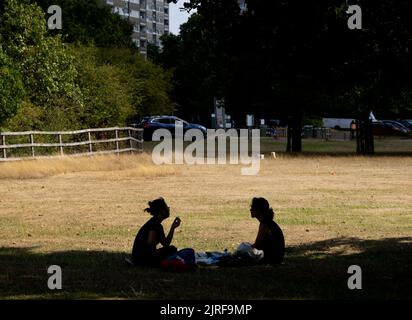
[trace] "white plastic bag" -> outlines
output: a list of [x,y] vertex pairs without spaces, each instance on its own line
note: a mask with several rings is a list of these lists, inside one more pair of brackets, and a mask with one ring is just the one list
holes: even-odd
[[253,248],[251,243],[247,242],[242,242],[238,247],[236,251],[236,254],[240,255],[244,255],[249,257],[253,259],[255,262],[259,262],[264,256],[264,254],[263,250],[259,250],[255,248]]

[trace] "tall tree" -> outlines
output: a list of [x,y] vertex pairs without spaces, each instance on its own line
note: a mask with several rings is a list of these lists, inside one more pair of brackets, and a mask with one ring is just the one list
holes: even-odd
[[135,48],[111,48],[91,46],[82,46],[64,43],[61,34],[53,35],[46,28],[46,13],[36,4],[21,0],[6,0],[0,15],[0,123],[10,130],[48,129],[55,130],[73,129],[106,125],[124,125],[138,116],[153,113],[171,113],[174,109],[169,97],[170,89],[170,73],[142,58]]
[[59,36],[51,36],[47,33],[45,14],[40,7],[34,4],[29,4],[16,0],[6,0],[5,9],[0,16],[0,39],[4,52],[9,58],[13,66],[21,75],[25,91],[25,99],[29,100],[34,104],[43,108],[55,108],[57,113],[59,108],[69,109],[78,108],[82,103],[81,91],[76,82],[77,73],[73,63],[74,57],[62,42]]
[[374,153],[373,133],[369,114],[372,109],[379,117],[401,117],[411,113],[412,109],[410,103],[403,104],[399,102],[406,97],[405,93],[410,91],[412,85],[411,68],[412,28],[409,15],[412,10],[412,2],[403,0],[398,1],[368,0],[363,0],[358,2],[362,9],[363,17],[363,29],[352,32],[348,30],[345,45],[342,49],[342,54],[345,58],[341,70],[347,91],[347,95],[353,103],[352,108],[357,114],[359,126],[358,145],[358,153]]
[[180,116],[190,120],[204,122],[208,121],[213,109],[213,100],[215,96],[223,94],[222,90],[219,66],[218,59],[218,54],[215,49],[216,47],[216,41],[209,31],[203,27],[203,17],[195,13],[186,24],[182,25],[180,36],[170,35],[162,37],[163,49],[160,56],[162,66],[173,71],[174,87],[172,97],[177,104],[177,111]]
[[2,47],[0,45],[0,127],[4,121],[9,118],[16,114],[20,103],[23,99],[24,91],[23,83],[21,74],[13,66],[10,59],[6,55],[3,51]]
[[[209,59],[209,55],[204,54],[204,64],[209,66],[207,74],[215,79],[216,85],[226,98],[229,108],[240,113],[249,112],[265,115],[274,113],[288,120],[289,129],[288,151],[301,151],[301,126],[303,116],[330,114],[351,116],[359,118],[360,129],[358,151],[364,153],[373,153],[373,137],[368,113],[373,110],[383,115],[399,115],[410,110],[410,104],[406,101],[411,83],[410,71],[411,31],[408,15],[412,10],[410,1],[358,0],[364,13],[363,30],[350,30],[347,25],[348,16],[348,1],[338,0],[333,1],[315,0],[302,2],[297,0],[279,1],[247,0],[248,11],[240,15],[236,0],[222,2],[215,0],[191,0],[187,7],[196,9],[201,18],[201,34],[209,34],[208,44],[218,59]],[[187,56],[196,55],[196,49],[182,53]]]

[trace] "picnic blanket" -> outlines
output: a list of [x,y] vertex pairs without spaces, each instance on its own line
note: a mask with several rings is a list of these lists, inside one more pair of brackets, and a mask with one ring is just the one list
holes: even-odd
[[224,252],[199,252],[195,253],[195,260],[197,265],[212,266],[212,265],[223,266],[248,265],[257,264],[264,256],[264,252],[252,247],[252,243],[244,242],[239,245],[234,253],[228,253],[227,249],[224,250]]

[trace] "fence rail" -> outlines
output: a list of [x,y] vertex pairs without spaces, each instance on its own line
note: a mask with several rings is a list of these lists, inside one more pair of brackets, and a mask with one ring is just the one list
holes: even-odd
[[[309,138],[325,140],[326,141],[331,140],[346,141],[354,139],[350,131],[344,131],[336,130],[328,128],[314,128],[307,131],[302,132],[302,138]],[[268,135],[276,136],[278,138],[287,138],[287,128],[280,127],[276,129],[276,134],[274,135],[273,132],[268,129]]]
[[[143,129],[128,127],[114,127],[112,128],[104,128],[88,129],[73,131],[58,131],[54,132],[48,131],[5,132],[0,132],[0,161],[14,161],[28,159],[50,158],[58,156],[68,155],[72,156],[93,155],[115,153],[119,154],[126,152],[143,152]],[[9,151],[24,148],[30,149],[30,156],[11,157],[8,155]],[[57,155],[36,155],[36,148],[57,148]],[[43,143],[35,142],[35,136],[42,136],[58,138],[59,143]],[[79,136],[87,133],[87,138],[85,141],[63,142],[63,137],[75,136]],[[88,146],[87,152],[65,153],[65,148],[72,147],[81,147]],[[21,143],[7,144],[7,140],[20,138],[25,137],[29,138],[30,143]],[[102,144],[115,144],[115,147],[108,150],[96,150],[94,146]],[[116,137],[112,138],[106,137],[110,133],[114,133]],[[125,133],[126,137],[120,137],[119,133]],[[97,134],[97,139],[93,139],[92,134]],[[126,143],[127,147],[120,145]]]

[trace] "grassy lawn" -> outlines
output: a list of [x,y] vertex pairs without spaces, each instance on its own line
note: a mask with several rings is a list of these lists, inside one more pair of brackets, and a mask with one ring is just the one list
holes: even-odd
[[[37,298],[229,299],[331,299],[412,298],[412,157],[299,156],[291,157],[282,154],[276,159],[264,159],[258,176],[240,176],[240,166],[153,166],[148,155],[50,160],[0,164],[0,298],[12,299]],[[162,195],[171,207],[171,216],[181,216],[182,224],[175,234],[174,243],[178,248],[191,247],[197,251],[234,250],[239,243],[245,241],[253,242],[258,228],[258,221],[250,219],[249,206],[252,196],[262,196],[267,198],[276,212],[275,218],[284,231],[287,249],[284,265],[275,267],[263,266],[231,268],[201,267],[194,273],[176,274],[143,268],[129,268],[123,261],[130,253],[137,229],[150,217],[144,211],[147,201]],[[47,266],[61,265],[63,272],[63,290],[56,292],[47,290]],[[360,265],[363,272],[363,290],[347,290],[348,270],[349,265]],[[353,142],[343,142],[342,149],[346,150]],[[168,219],[164,224],[167,232],[172,220]],[[273,143],[264,141],[267,149],[272,148]]]
[[[319,139],[302,139],[302,148],[304,153],[322,153],[345,154],[356,154],[356,140],[351,141],[345,140],[347,141],[332,140],[326,141]],[[384,153],[396,155],[397,154],[408,154],[412,156],[412,139],[387,138],[375,138],[375,150],[378,155]],[[262,140],[261,147],[262,153],[270,153],[271,151],[280,152],[284,152],[286,148],[286,140],[276,140],[269,138],[263,138]]]
[[[331,140],[327,141],[319,139],[302,139],[302,145],[303,153],[314,154],[312,153],[347,155],[356,154],[356,140],[348,141]],[[375,151],[377,154],[402,155],[408,155],[412,156],[412,138],[393,138],[389,137],[381,138],[375,137]],[[283,138],[276,139],[265,137],[261,139],[261,153],[265,154],[269,154],[272,152],[279,152],[284,153],[286,149],[286,140]],[[144,149],[146,152],[150,152],[153,148],[153,146],[158,142],[145,142]],[[189,145],[192,142],[184,142],[185,146]]]

